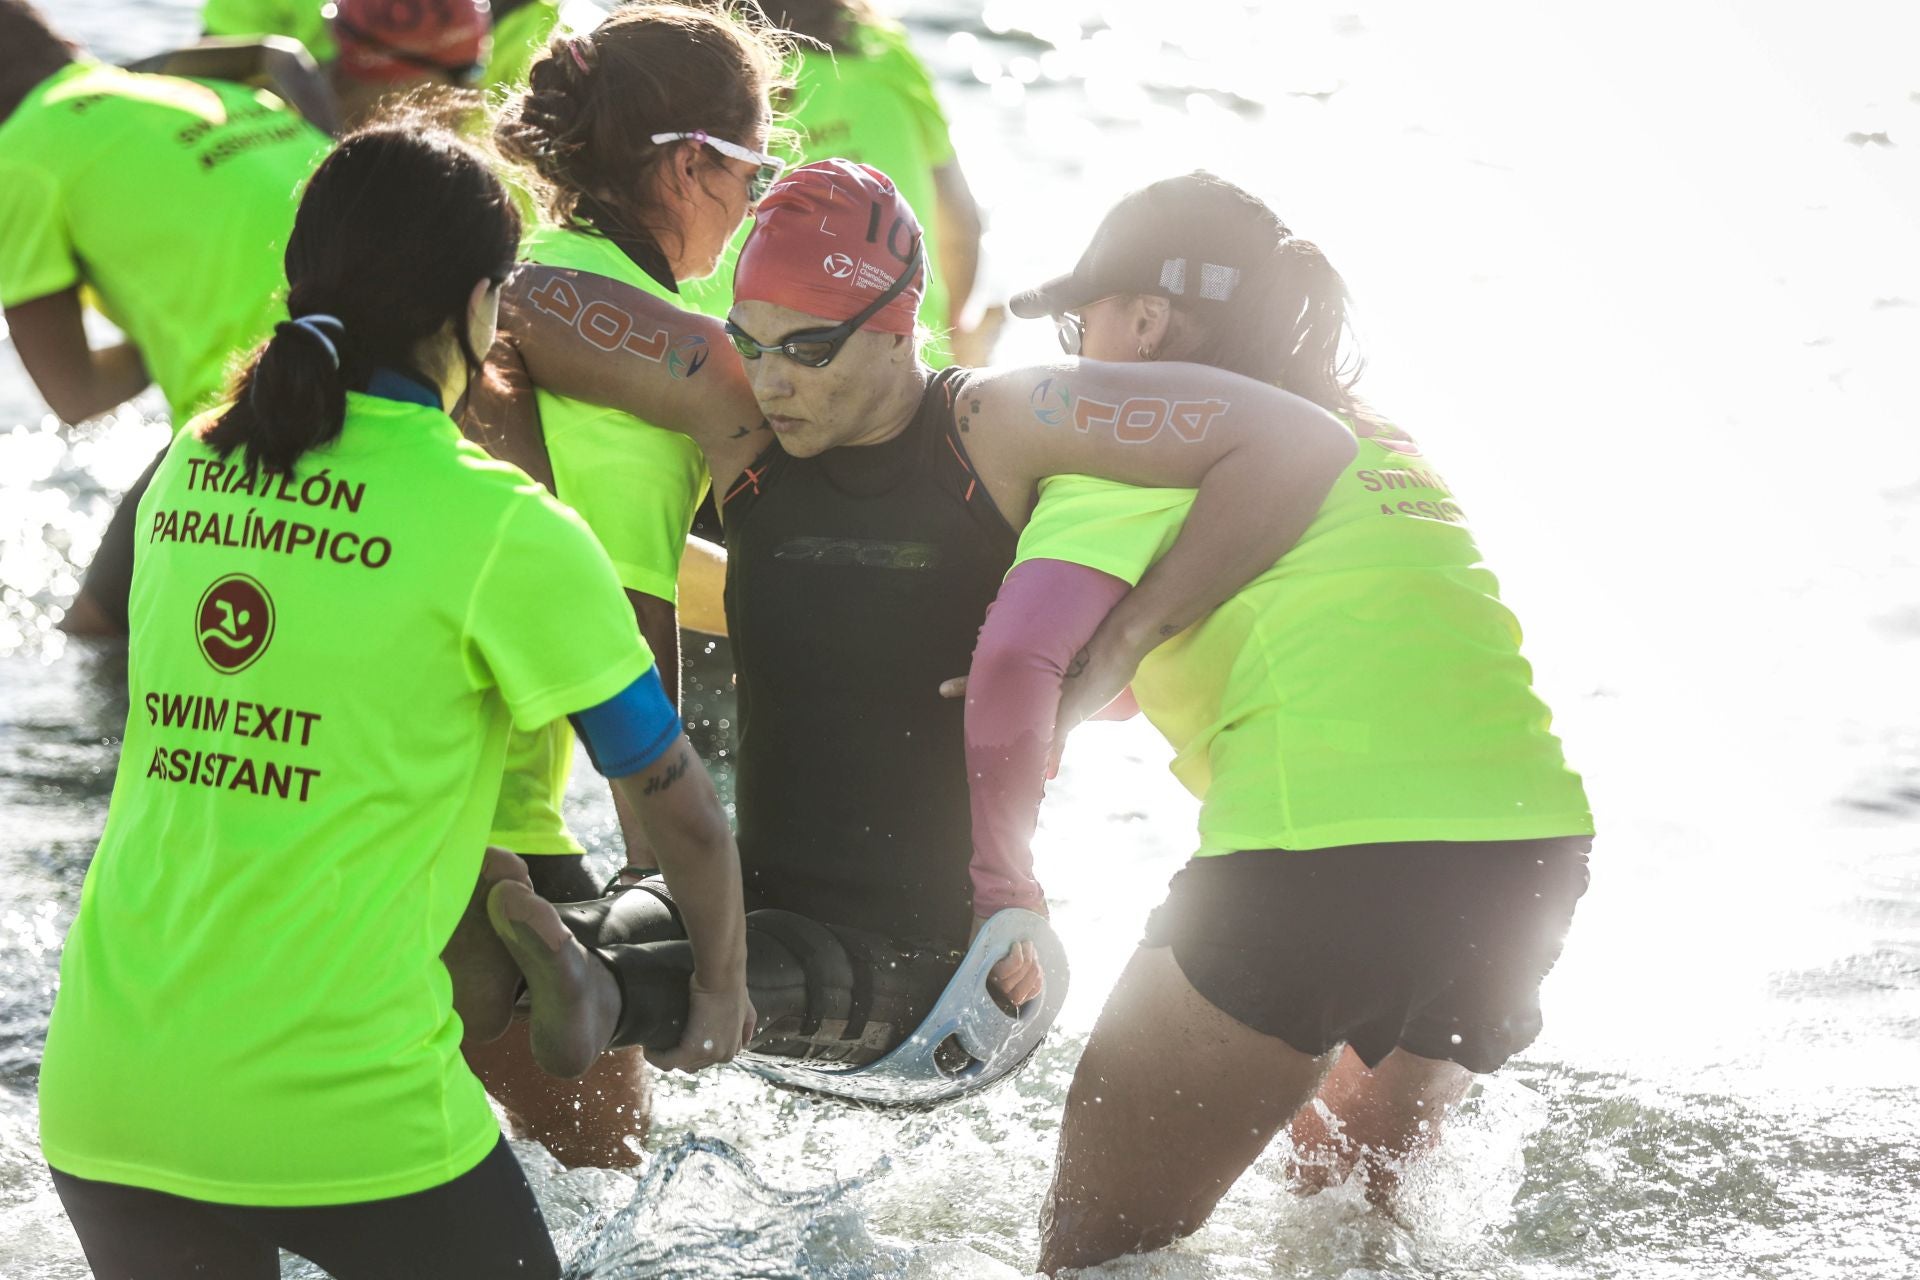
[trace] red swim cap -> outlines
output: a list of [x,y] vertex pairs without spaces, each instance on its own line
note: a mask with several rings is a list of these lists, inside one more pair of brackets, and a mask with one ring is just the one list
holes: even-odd
[[338,50],[338,66],[345,75],[362,82],[385,83],[415,79],[430,73],[448,74],[464,85],[478,82],[489,53],[491,26],[489,0],[336,0],[325,9]]
[[[888,178],[879,170],[844,159],[827,159],[800,167],[772,186],[757,206],[756,223],[739,256],[734,279],[735,300],[770,302],[835,323],[854,317],[897,281],[918,248],[922,231],[913,211]],[[911,282],[863,327],[891,334],[912,334],[925,284],[924,254]]]

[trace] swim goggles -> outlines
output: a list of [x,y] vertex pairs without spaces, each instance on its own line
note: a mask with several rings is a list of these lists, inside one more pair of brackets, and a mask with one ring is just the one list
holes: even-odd
[[747,178],[747,191],[750,203],[759,202],[784,168],[784,161],[727,140],[710,136],[703,129],[682,132],[665,132],[651,135],[650,141],[659,144],[681,140],[690,140],[709,147],[730,158],[757,165],[756,172]]
[[891,285],[855,316],[829,328],[797,331],[773,344],[763,344],[748,334],[730,319],[725,321],[725,328],[737,352],[746,360],[757,360],[765,353],[776,352],[805,367],[822,368],[830,363],[847,340],[868,321],[905,290],[915,277],[922,262],[923,244],[916,238],[913,250],[905,267]]

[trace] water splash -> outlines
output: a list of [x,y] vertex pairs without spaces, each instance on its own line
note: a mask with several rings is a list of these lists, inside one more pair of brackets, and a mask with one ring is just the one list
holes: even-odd
[[556,1245],[569,1260],[564,1280],[717,1280],[721,1277],[831,1277],[846,1275],[853,1258],[870,1265],[872,1246],[851,1197],[889,1167],[885,1159],[861,1176],[802,1190],[785,1190],[769,1184],[733,1146],[717,1139],[689,1135],[655,1158],[625,1204],[605,1218],[583,1220],[571,1229],[555,1226]]

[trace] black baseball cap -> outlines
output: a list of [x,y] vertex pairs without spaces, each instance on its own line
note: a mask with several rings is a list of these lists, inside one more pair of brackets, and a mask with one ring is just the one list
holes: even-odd
[[1186,303],[1225,302],[1235,294],[1251,271],[1268,261],[1289,232],[1272,210],[1250,193],[1203,170],[1153,183],[1124,196],[1106,216],[1073,271],[1015,295],[1007,303],[1014,316],[1030,318],[1073,312],[1097,300],[1118,294],[1159,295]]

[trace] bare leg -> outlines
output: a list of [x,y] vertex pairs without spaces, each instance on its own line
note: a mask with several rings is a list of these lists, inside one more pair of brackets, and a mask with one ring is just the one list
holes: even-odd
[[515,1120],[520,1135],[540,1142],[566,1167],[630,1168],[643,1162],[640,1147],[650,1125],[650,1093],[647,1070],[641,1050],[615,1050],[602,1054],[579,1080],[564,1080],[543,1072],[535,1060],[526,1021],[516,1020],[503,1037],[481,1046],[470,1041],[462,1046],[468,1063],[492,1095]]
[[1043,1217],[1040,1269],[1050,1275],[1063,1268],[1090,1266],[1124,1254],[1159,1248],[1201,1227],[1217,1202],[1317,1088],[1334,1056],[1308,1057],[1278,1039],[1255,1031],[1212,1006],[1188,983],[1169,947],[1137,950],[1097,1023],[1070,1087],[1053,1183]]
[[1291,1123],[1291,1134],[1296,1153],[1292,1171],[1307,1190],[1319,1190],[1343,1183],[1356,1168],[1365,1168],[1368,1200],[1384,1209],[1396,1192],[1406,1160],[1437,1145],[1445,1117],[1464,1099],[1472,1084],[1472,1074],[1459,1064],[1419,1056],[1398,1048],[1371,1071],[1348,1049],[1320,1088],[1318,1100],[1332,1116],[1331,1124],[1314,1105],[1302,1108]]
[[[462,1047],[468,1064],[511,1119],[514,1136],[539,1141],[566,1167],[628,1168],[638,1164],[651,1115],[646,1063],[638,1052],[614,1051],[602,1055],[577,1082],[548,1075],[535,1061],[526,1019],[515,1020],[499,1038],[480,1044],[471,1034]],[[594,895],[591,879],[579,859],[538,855],[525,864],[537,892],[552,902]],[[499,953],[516,987],[521,975],[486,916],[482,900],[479,924],[488,943]]]
[[581,945],[549,903],[520,881],[505,881],[495,886],[488,897],[488,913],[494,927],[526,979],[531,1003],[529,1026],[534,1060],[550,1074],[573,1080],[585,1074],[610,1041],[621,1011],[621,996],[609,971]]

